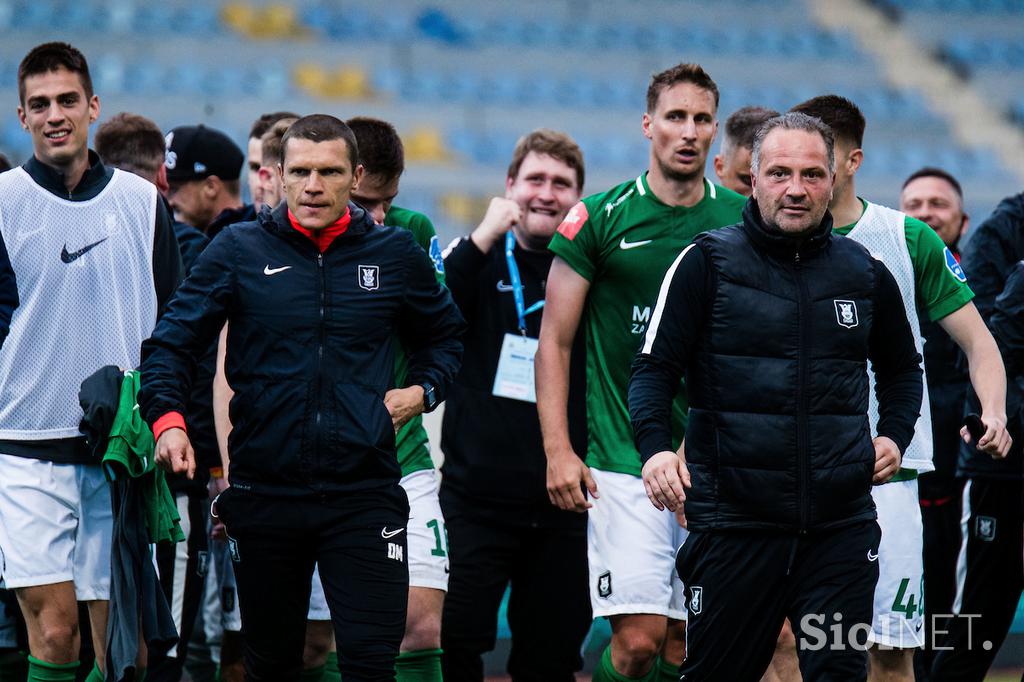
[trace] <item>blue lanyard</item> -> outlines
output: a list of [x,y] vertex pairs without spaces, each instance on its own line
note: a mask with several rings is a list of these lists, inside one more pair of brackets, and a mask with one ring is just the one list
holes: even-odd
[[539,310],[544,306],[544,300],[539,301],[527,308],[525,306],[523,290],[519,270],[514,256],[515,238],[513,232],[509,231],[506,235],[505,244],[505,255],[511,283],[513,296],[517,313],[519,330],[521,334],[526,335],[526,328],[525,317],[530,314]]

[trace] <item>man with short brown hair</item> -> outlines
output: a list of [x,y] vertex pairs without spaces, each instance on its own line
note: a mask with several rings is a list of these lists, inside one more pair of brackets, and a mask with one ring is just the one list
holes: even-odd
[[[302,670],[303,638],[314,565],[318,564],[335,630],[342,676],[351,680],[391,680],[405,624],[408,583],[405,534],[409,511],[395,452],[394,431],[413,416],[436,407],[459,363],[463,321],[449,295],[436,281],[430,261],[407,231],[377,226],[349,197],[362,174],[355,137],[345,124],[332,116],[312,115],[297,120],[284,135],[281,171],[287,200],[272,211],[265,208],[257,221],[232,225],[205,250],[152,337],[144,345],[140,406],[157,439],[156,458],[163,466],[191,475],[196,465],[182,415],[192,365],[228,322],[225,377],[232,388],[228,486],[213,505],[225,525],[237,580],[245,646],[246,676],[252,680],[295,680]],[[409,350],[410,366],[404,387],[392,388],[396,338]]]
[[[441,445],[445,454],[441,493],[450,544],[451,572],[441,631],[445,680],[483,681],[482,653],[494,649],[498,608],[508,586],[512,649],[506,666],[514,680],[569,680],[581,666],[580,648],[591,621],[587,579],[585,516],[552,507],[544,487],[545,462],[531,379],[523,375],[517,384],[506,366],[515,356],[531,358],[542,318],[546,282],[553,254],[546,249],[552,234],[581,195],[584,170],[582,153],[574,141],[564,133],[540,128],[518,139],[505,182],[505,196],[493,198],[483,220],[470,236],[452,244],[445,259],[448,287],[470,325],[463,365],[452,388],[445,410]],[[581,450],[586,441],[583,388],[583,346],[578,344],[572,373],[572,440]]]

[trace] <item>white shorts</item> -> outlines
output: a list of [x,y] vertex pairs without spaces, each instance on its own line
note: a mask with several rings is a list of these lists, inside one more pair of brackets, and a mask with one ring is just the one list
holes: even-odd
[[600,497],[592,500],[588,523],[588,554],[591,599],[594,617],[627,614],[655,614],[678,620],[686,620],[684,587],[676,571],[675,557],[688,532],[679,526],[674,514],[668,510],[658,511],[649,501],[641,479],[637,476],[591,469]]
[[869,642],[901,649],[910,649],[924,646],[923,529],[918,493],[918,479],[910,479],[872,487],[872,494],[878,511],[878,523],[882,531],[878,554],[879,577],[874,596],[874,617]]
[[312,621],[331,621],[331,615],[327,603],[325,594],[317,565],[314,570],[312,578],[312,586],[309,606],[307,620]]
[[407,529],[408,534],[409,580],[410,587],[432,588],[444,591],[448,590],[449,566],[447,532],[438,496],[440,480],[437,470],[427,469],[412,473],[402,478],[400,483],[407,493],[410,507],[410,517]]
[[47,461],[0,454],[0,574],[7,589],[54,584],[73,581],[77,599],[81,601],[106,600],[110,599],[111,551],[113,517],[109,485],[99,465],[59,464]]

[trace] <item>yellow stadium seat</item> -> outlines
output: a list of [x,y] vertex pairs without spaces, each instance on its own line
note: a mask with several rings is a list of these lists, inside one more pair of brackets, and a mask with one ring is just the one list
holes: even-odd
[[406,155],[409,160],[419,162],[443,162],[451,160],[451,154],[447,148],[441,131],[433,127],[421,127],[412,130],[404,141]]

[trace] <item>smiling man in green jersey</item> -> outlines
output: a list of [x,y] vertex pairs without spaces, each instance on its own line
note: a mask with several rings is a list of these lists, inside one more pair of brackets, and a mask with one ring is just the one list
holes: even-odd
[[[613,638],[594,675],[595,682],[629,680],[676,680],[684,653],[685,609],[682,584],[675,573],[674,555],[685,533],[670,511],[659,511],[647,502],[639,456],[634,445],[627,404],[629,369],[646,332],[665,271],[696,234],[739,222],[745,198],[704,179],[705,164],[717,130],[718,87],[704,70],[696,64],[680,64],[652,77],[641,130],[651,142],[649,170],[605,193],[587,197],[571,210],[548,246],[556,255],[549,274],[545,309],[536,362],[538,408],[548,463],[547,487],[552,503],[561,508],[589,512],[588,536],[591,596],[594,614],[611,618]],[[588,453],[575,453],[570,444],[567,423],[569,356],[581,318],[586,320]],[[676,447],[682,440],[686,416],[686,396],[681,393],[675,401],[673,424]],[[584,486],[590,491],[592,502],[582,493]]]
[[[918,309],[937,322],[964,351],[970,368],[971,381],[981,402],[985,433],[978,443],[979,449],[996,457],[1006,457],[1011,440],[1006,428],[1005,393],[1005,371],[996,345],[975,307],[965,273],[939,236],[926,224],[903,213],[861,199],[855,192],[855,175],[862,162],[865,118],[853,102],[835,95],[822,95],[797,105],[791,110],[817,117],[832,128],[835,136],[836,180],[831,207],[835,232],[860,242],[893,273],[899,285],[919,353],[923,351]],[[878,553],[880,575],[876,588],[870,652],[870,679],[874,682],[893,680],[913,681],[913,650],[924,645],[923,600],[923,533],[916,475],[933,470],[929,401],[926,390],[913,440],[901,459],[898,451],[890,454],[900,471],[888,483],[872,488],[883,538]],[[872,391],[869,413],[873,429],[878,422],[877,399]]]

